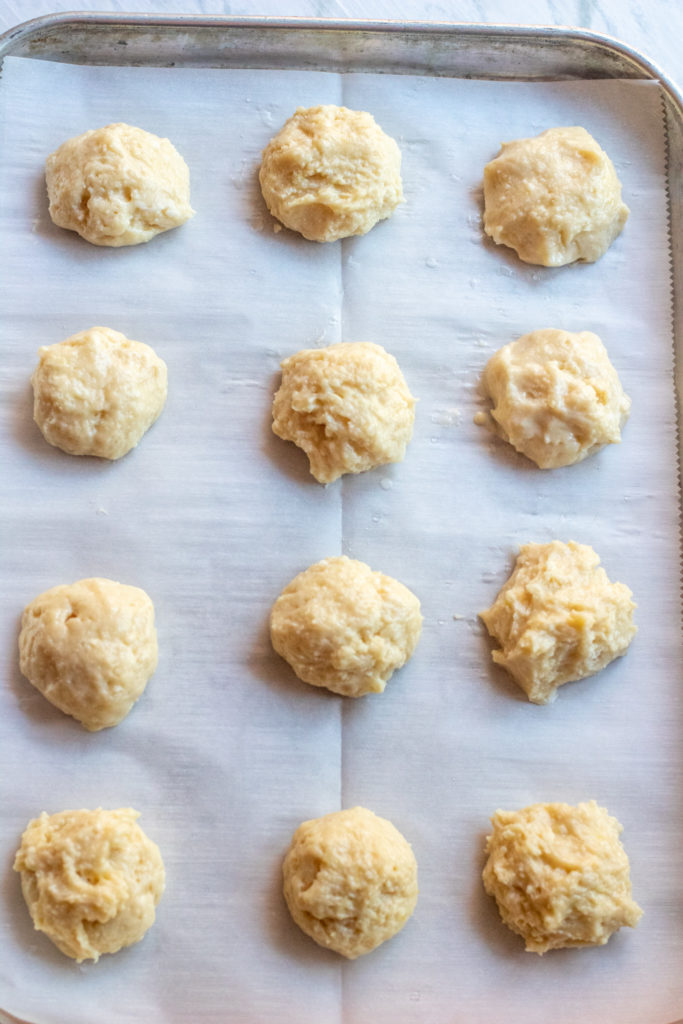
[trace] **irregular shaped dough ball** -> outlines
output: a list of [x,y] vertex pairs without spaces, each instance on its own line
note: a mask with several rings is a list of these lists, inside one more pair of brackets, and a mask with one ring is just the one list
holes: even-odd
[[115,952],[140,940],[155,921],[155,909],[164,891],[165,873],[160,851],[137,824],[138,812],[130,808],[98,810],[69,810],[50,815],[44,812],[28,824],[14,862],[14,870],[20,872],[22,891],[36,929],[45,933],[62,953],[80,962],[87,959],[97,961],[100,955]]
[[514,571],[490,608],[480,614],[488,631],[503,647],[492,652],[493,660],[508,671],[533,703],[544,704],[554,699],[559,686],[594,674],[625,653],[637,630],[633,622],[634,605],[630,589],[622,583],[611,583],[592,547],[571,541],[566,544],[557,540],[544,544],[528,544],[521,547]]
[[604,945],[621,926],[635,927],[643,913],[632,898],[628,858],[619,838],[623,826],[592,800],[572,806],[563,803],[535,804],[516,811],[497,811],[492,818],[493,830],[486,843],[487,860],[483,875],[485,890],[495,898],[502,919],[509,928],[524,938],[527,951],[542,954],[556,948]]
[[417,864],[410,845],[392,823],[361,807],[333,813],[302,823],[295,832],[283,865],[284,893],[288,908],[295,923],[320,945],[351,959],[369,952],[398,932],[412,914],[417,901]]
[[321,483],[329,484],[345,473],[359,473],[384,464],[402,461],[413,431],[415,403],[395,358],[378,345],[364,342],[337,343],[323,348],[303,350],[282,361],[282,383],[273,400],[273,432],[282,439],[293,442],[308,455],[311,474]]
[[287,227],[300,233],[309,240],[327,242],[353,235],[364,235],[379,221],[388,217],[403,200],[400,151],[395,141],[383,132],[370,114],[332,105],[299,108],[263,151],[259,178],[263,195],[269,211]]
[[119,332],[103,327],[94,327],[74,335],[62,342],[39,348],[39,363],[31,378],[34,394],[34,419],[48,443],[70,454],[95,456],[112,460],[120,458],[135,447],[163,410],[167,393],[167,367],[150,346],[129,339]]
[[87,730],[95,731],[118,724],[127,714],[143,692],[148,680],[157,667],[158,651],[152,601],[142,589],[101,578],[91,578],[49,589],[34,599],[23,612],[19,644],[21,672],[53,705],[82,723]]
[[270,625],[273,647],[289,664],[301,680],[346,696],[357,697],[370,692],[382,692],[394,671],[404,665],[412,655],[419,639],[422,623],[419,600],[410,590],[393,578],[372,570],[365,563],[342,556],[323,560],[313,565],[295,577],[279,596],[271,610]]
[[67,140],[46,159],[46,177],[50,215],[55,225],[74,231],[94,245],[118,247],[146,242],[159,233],[181,225],[191,217],[189,171],[186,163],[169,140],[123,123],[115,123]]
[[550,129],[533,138],[522,139],[502,144],[500,154],[484,169],[485,231],[496,243],[512,247],[523,262],[552,267],[562,266],[578,260],[593,262],[602,256],[620,233],[630,212],[621,197],[621,185],[611,161],[593,137],[583,127],[560,127]]
[[566,466],[581,461],[607,444],[620,442],[622,428],[629,416],[632,401],[624,392],[617,374],[599,337],[591,332],[572,333],[555,329],[543,329],[529,333],[503,347],[490,358],[483,373],[482,386],[493,403],[488,424],[516,449],[544,469]]

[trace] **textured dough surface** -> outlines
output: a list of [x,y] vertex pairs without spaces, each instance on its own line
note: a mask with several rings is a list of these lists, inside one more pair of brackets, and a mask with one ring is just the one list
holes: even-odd
[[566,466],[580,461],[608,444],[621,442],[621,430],[630,413],[631,400],[624,392],[617,374],[599,337],[591,332],[572,333],[556,329],[540,329],[525,335],[503,347],[490,358],[483,373],[482,384],[493,405],[490,415],[499,434],[516,449],[544,469]]
[[588,545],[555,541],[545,544],[528,544],[521,547],[514,571],[490,608],[480,614],[488,631],[503,647],[492,652],[493,660],[508,671],[533,703],[543,704],[553,700],[560,685],[595,674],[626,651],[637,630],[633,622],[634,605],[630,589],[623,584],[610,582],[595,551]]
[[643,911],[632,899],[628,858],[619,838],[623,826],[593,800],[572,806],[563,803],[535,804],[516,811],[497,811],[492,818],[493,830],[486,843],[487,860],[483,875],[485,890],[495,898],[502,919],[509,928],[524,938],[527,951],[541,954],[556,948],[604,945],[621,926],[635,927]]
[[422,624],[419,600],[409,589],[393,578],[372,570],[363,562],[340,556],[317,562],[295,577],[279,596],[271,611],[270,625],[273,647],[290,665],[299,678],[312,685],[325,688],[345,696],[358,697],[370,692],[382,692],[392,674],[410,658],[418,642]]
[[34,599],[24,610],[19,639],[20,667],[22,673],[53,705],[79,721],[91,732],[115,725],[124,718],[141,695],[157,666],[158,652],[152,600],[142,589],[101,578],[91,578],[49,589]]
[[149,345],[126,338],[123,334],[105,327],[92,327],[56,344],[39,348],[39,362],[31,378],[34,394],[34,419],[48,443],[70,454],[95,456],[115,460],[134,448],[163,410],[167,393],[167,367]]
[[263,151],[259,180],[268,210],[287,227],[300,233],[309,240],[327,242],[353,235],[364,235],[379,221],[388,217],[403,200],[400,151],[395,141],[383,132],[369,113],[332,105],[325,105],[305,109],[300,107]]
[[311,474],[321,483],[328,484],[346,473],[359,473],[381,465],[402,461],[413,431],[415,402],[395,358],[378,345],[365,342],[351,342],[331,345],[323,348],[302,350],[282,362],[282,383],[273,400],[273,432],[282,439],[293,442],[308,455]]
[[22,891],[36,929],[44,932],[63,953],[79,962],[88,959],[97,961],[100,955],[115,952],[140,940],[155,920],[155,909],[164,890],[165,873],[160,851],[137,824],[138,812],[130,808],[99,810],[69,810],[50,815],[45,812],[27,824],[13,867],[21,874]]
[[578,260],[593,262],[601,257],[620,233],[630,212],[621,197],[621,186],[612,162],[593,137],[582,126],[551,128],[536,137],[516,140],[502,145],[500,154],[484,169],[485,231],[496,243],[512,247],[524,262],[556,268]]
[[191,217],[189,171],[186,163],[169,140],[123,123],[115,123],[67,140],[46,160],[46,177],[50,215],[55,225],[74,231],[94,245],[118,247],[146,242],[159,233],[181,225]]
[[410,845],[392,823],[360,806],[303,822],[295,832],[283,865],[284,895],[293,920],[308,935],[321,945],[351,959],[369,952],[398,932],[412,914],[417,901],[417,864]]

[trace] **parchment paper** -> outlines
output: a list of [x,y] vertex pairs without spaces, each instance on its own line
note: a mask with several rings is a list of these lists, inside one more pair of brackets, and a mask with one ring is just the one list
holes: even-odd
[[[2,551],[0,737],[0,1007],[39,1024],[227,1022],[485,1024],[668,1021],[681,1013],[682,901],[679,547],[664,136],[658,87],[634,82],[507,84],[406,77],[280,72],[82,68],[8,58],[0,82],[2,280],[0,450]],[[530,955],[503,925],[479,881],[490,813],[535,801],[597,799],[622,821],[642,923],[615,936],[605,948]],[[141,811],[141,825],[161,846],[169,878],[156,923],[140,945],[78,967],[33,930],[11,864],[23,828],[40,810],[130,805]],[[509,573],[520,543],[557,538],[593,544],[609,574],[634,590],[639,633],[628,655],[594,678],[564,687],[552,706],[533,707],[505,674],[494,668],[478,611],[490,604]],[[40,590],[94,574],[145,587],[156,604],[161,656],[158,670],[129,718],[114,729],[92,735],[51,707],[18,673],[16,643],[20,611]],[[550,325],[600,334],[634,404],[623,442],[569,469],[543,472],[474,425],[480,369],[494,349],[529,330]],[[271,602],[294,574],[320,558],[344,551],[404,581],[422,600],[426,624],[417,653],[381,695],[346,701],[300,683],[270,648],[266,626]],[[527,266],[482,236],[480,176],[501,142],[564,124],[583,124],[613,157],[632,214],[623,234],[599,263],[552,270]],[[281,858],[299,821],[359,803],[392,820],[413,845],[420,868],[419,908],[399,937],[350,964],[312,944],[290,921],[280,893]],[[296,106],[331,102],[369,110],[402,147],[406,204],[364,238],[323,246],[274,230],[256,186],[260,151]],[[310,477],[304,454],[270,434],[270,404],[280,360],[298,349],[343,340],[374,340],[395,354],[420,405],[406,462],[322,487]],[[44,192],[43,159],[67,137],[120,119],[170,138],[191,165],[195,219],[144,246],[99,250],[50,224]],[[138,448],[118,464],[72,458],[48,447],[32,422],[29,380],[38,348],[98,323],[151,344],[169,364],[167,409]]]

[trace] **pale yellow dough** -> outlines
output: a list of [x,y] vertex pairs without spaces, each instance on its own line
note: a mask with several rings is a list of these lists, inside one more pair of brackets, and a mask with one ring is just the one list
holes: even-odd
[[56,225],[74,231],[94,245],[119,247],[146,242],[159,233],[181,225],[191,217],[189,171],[186,163],[169,140],[123,123],[115,123],[67,140],[46,159],[46,176],[50,216]]
[[419,639],[422,623],[419,600],[410,590],[393,578],[372,570],[363,562],[340,556],[316,563],[295,577],[279,596],[272,608],[270,620],[271,637],[274,649],[288,662],[298,677],[308,683],[349,697],[358,697],[371,692],[382,692],[394,671],[404,665],[413,653]]
[[263,195],[270,212],[287,227],[300,233],[309,240],[327,242],[353,235],[364,235],[379,221],[388,217],[403,200],[401,176],[401,154],[395,141],[383,132],[369,113],[332,105],[299,108],[263,151],[259,178]]
[[551,128],[536,137],[517,140],[503,144],[499,155],[486,166],[484,171],[485,231],[495,242],[513,248],[524,262],[551,267],[559,267],[578,260],[593,262],[601,257],[620,233],[630,212],[621,197],[621,185],[611,161],[596,141],[583,127]]
[[106,327],[92,327],[56,344],[40,348],[38,365],[31,379],[34,395],[34,419],[48,443],[72,455],[87,455],[116,460],[134,448],[163,410],[167,394],[167,367],[149,345],[126,338],[123,334]]
[[311,474],[321,483],[327,484],[347,473],[359,473],[381,465],[402,461],[413,431],[415,402],[396,360],[379,345],[365,342],[337,343],[323,348],[302,350],[282,361],[282,383],[273,400],[273,432],[282,439],[293,442],[308,455]]
[[504,346],[489,359],[482,377],[483,390],[492,401],[493,428],[516,449],[544,469],[566,466],[581,461],[607,444],[621,442],[621,429],[629,416],[631,401],[623,390],[617,374],[599,337],[591,332],[572,333],[556,329],[544,329],[531,332]]
[[493,650],[492,659],[508,671],[533,703],[544,704],[554,699],[559,686],[594,674],[625,653],[637,630],[633,622],[634,605],[631,591],[622,583],[612,583],[599,565],[600,559],[592,547],[573,542],[565,543],[556,540],[545,544],[528,544],[521,547],[514,571],[490,608],[480,614],[488,631],[501,645],[503,650]]
[[392,823],[360,806],[303,822],[295,832],[283,865],[284,895],[293,920],[308,935],[321,945],[351,959],[367,953],[397,933],[405,924],[415,908],[418,894],[416,861],[410,845]]
[[483,874],[485,890],[495,898],[503,922],[526,941],[526,951],[541,954],[557,948],[603,945],[622,926],[635,927],[643,913],[632,897],[628,858],[619,838],[623,826],[593,800],[573,806],[562,803],[535,804],[516,811],[497,811],[492,818],[493,830],[486,843],[487,862]]
[[152,601],[142,589],[101,578],[91,578],[49,589],[34,599],[23,612],[19,641],[20,669],[24,676],[57,708],[81,722],[86,729],[95,731],[116,725],[124,718],[141,695],[157,666],[158,650]]
[[36,929],[45,933],[62,953],[80,962],[87,959],[97,961],[101,954],[113,953],[140,940],[155,921],[155,909],[164,891],[165,873],[160,851],[137,824],[138,812],[130,808],[99,810],[69,810],[50,815],[44,812],[28,824],[14,862],[14,869],[21,873],[22,891]]

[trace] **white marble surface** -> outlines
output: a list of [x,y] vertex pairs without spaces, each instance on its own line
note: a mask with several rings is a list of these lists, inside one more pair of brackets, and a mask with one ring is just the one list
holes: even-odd
[[683,3],[679,0],[597,0],[445,0],[268,0],[227,3],[223,0],[151,0],[97,0],[93,4],[82,0],[0,0],[0,32],[25,20],[57,11],[82,10],[220,14],[238,16],[291,16],[364,19],[394,19],[577,26],[617,38],[646,55],[680,85],[683,76],[680,55],[683,36]]

